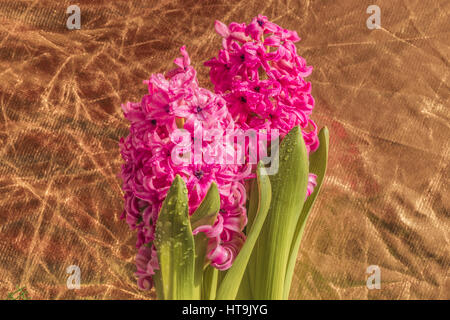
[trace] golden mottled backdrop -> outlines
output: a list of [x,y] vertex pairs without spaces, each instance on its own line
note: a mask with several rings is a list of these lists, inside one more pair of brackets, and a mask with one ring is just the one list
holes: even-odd
[[[122,116],[120,103],[138,100],[148,89],[141,83],[152,73],[169,69],[181,45],[186,44],[202,85],[208,86],[208,70],[201,63],[217,53],[220,41],[213,28],[214,20],[248,22],[260,12],[284,27],[297,30],[302,39],[298,46],[299,53],[315,68],[310,79],[316,103],[314,118],[320,126],[328,125],[331,135],[329,169],[320,197],[309,221],[299,254],[291,299],[450,299],[449,249],[450,211],[449,186],[450,114],[449,109],[450,1],[355,1],[270,1],[42,1],[0,1],[0,300],[17,287],[25,286],[32,299],[144,299],[153,297],[153,293],[138,291],[134,277],[135,235],[119,217],[122,210],[122,194],[118,174],[121,163],[118,146],[119,138],[127,134],[128,123]],[[81,8],[81,30],[68,30],[66,8],[75,3]],[[368,265],[379,265],[381,272],[381,290],[369,290],[366,286]],[[368,30],[366,8],[375,3],[381,8],[381,29]],[[81,290],[68,290],[66,267],[77,264],[81,270]]]

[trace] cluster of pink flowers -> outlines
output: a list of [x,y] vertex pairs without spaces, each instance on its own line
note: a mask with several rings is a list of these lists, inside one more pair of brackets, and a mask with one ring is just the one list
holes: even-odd
[[[123,215],[130,227],[137,230],[137,239],[138,254],[136,259],[138,283],[141,288],[146,289],[152,286],[151,277],[158,266],[156,250],[153,244],[158,213],[174,178],[178,174],[184,179],[188,190],[190,215],[197,209],[213,181],[217,183],[221,199],[221,208],[216,223],[212,226],[201,226],[193,233],[204,232],[210,239],[208,257],[217,269],[228,269],[246,238],[242,231],[246,224],[246,193],[242,180],[251,174],[251,165],[213,164],[185,162],[176,162],[172,156],[179,142],[176,134],[179,120],[183,118],[183,129],[195,136],[195,130],[233,130],[235,125],[223,98],[199,86],[194,69],[191,65],[185,47],[181,47],[182,57],[175,60],[178,67],[165,74],[155,74],[147,81],[149,93],[143,97],[140,103],[128,103],[122,106],[125,116],[131,123],[129,135],[120,142],[121,153],[125,163],[122,168],[123,189],[125,193],[125,209]],[[210,143],[202,140],[201,148],[208,148]]]
[[[200,87],[185,47],[181,48],[181,57],[175,59],[176,68],[164,74],[153,74],[146,83],[149,91],[138,104],[130,102],[122,106],[125,117],[130,121],[130,134],[120,141],[121,154],[125,162],[122,167],[122,175],[125,205],[122,216],[133,230],[137,230],[137,243],[138,253],[136,259],[138,286],[143,289],[149,289],[152,285],[152,276],[158,267],[157,251],[153,243],[158,214],[173,180],[177,174],[183,178],[188,189],[189,213],[193,214],[203,199],[213,181],[218,185],[221,201],[221,207],[216,221],[213,226],[199,226],[193,233],[204,232],[209,239],[207,258],[216,269],[224,270],[230,267],[245,240],[243,230],[247,222],[244,180],[253,177],[251,163],[234,164],[174,161],[174,153],[178,153],[179,136],[173,134],[181,127],[195,137],[198,130],[213,130],[226,131],[253,129],[266,132],[271,129],[278,129],[282,138],[296,125],[301,125],[308,153],[318,148],[317,127],[309,117],[314,106],[310,83],[302,79],[311,73],[311,67],[307,67],[304,59],[297,55],[294,42],[300,40],[295,31],[286,30],[269,21],[263,16],[258,16],[249,25],[232,23],[228,26],[216,21],[216,30],[223,38],[223,47],[218,56],[205,63],[211,68],[210,75],[216,93]],[[315,185],[315,175],[310,175],[307,196],[312,192]],[[202,149],[213,148],[210,141],[201,140]]]
[[314,100],[311,94],[311,84],[303,79],[312,72],[312,67],[306,65],[306,61],[298,55],[294,43],[300,40],[296,32],[284,29],[268,20],[265,16],[257,15],[249,25],[234,22],[227,26],[217,20],[215,26],[217,32],[222,38],[222,48],[218,55],[205,63],[210,69],[210,77],[216,93],[221,94],[227,102],[230,112],[237,123],[244,128],[267,129],[274,128],[279,129],[282,137],[295,126],[300,124],[308,151],[314,151],[318,148],[317,127],[310,117],[314,104]]

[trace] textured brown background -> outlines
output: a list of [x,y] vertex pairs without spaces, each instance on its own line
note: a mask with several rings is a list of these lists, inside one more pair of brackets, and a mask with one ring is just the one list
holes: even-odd
[[[142,83],[151,73],[168,70],[181,45],[186,44],[203,85],[208,86],[207,70],[201,63],[215,54],[221,42],[213,29],[214,20],[248,22],[259,12],[286,28],[297,30],[302,39],[298,46],[299,52],[315,69],[311,78],[316,105],[314,118],[320,126],[327,125],[332,133],[329,168],[322,193],[309,221],[301,248],[291,295],[291,299],[403,299],[450,298],[449,252],[450,222],[449,176],[450,150],[449,109],[450,1],[299,1],[46,1],[0,1],[0,299],[18,285],[25,286],[33,299],[137,299],[154,297],[152,293],[139,291],[134,280],[135,236],[119,218],[122,208],[122,193],[117,175],[121,162],[117,141],[127,133],[127,123],[121,115],[120,103],[139,99],[147,90]],[[66,29],[66,9],[71,3],[81,6],[82,30],[72,31]],[[381,267],[382,289],[369,291],[366,287],[366,269],[371,263]],[[79,291],[67,290],[65,269],[72,264],[80,265],[82,286]],[[368,30],[366,9],[371,3],[381,6],[381,30]]]

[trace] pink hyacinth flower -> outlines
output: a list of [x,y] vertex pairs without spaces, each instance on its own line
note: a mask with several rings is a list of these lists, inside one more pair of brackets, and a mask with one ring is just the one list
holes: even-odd
[[[158,267],[157,262],[156,248],[151,244],[154,239],[155,227],[159,211],[174,178],[178,173],[185,182],[188,190],[189,206],[189,213],[193,214],[205,196],[212,182],[217,184],[221,200],[221,209],[214,227],[208,226],[199,227],[194,232],[204,232],[210,238],[208,255],[212,264],[223,269],[231,265],[245,237],[242,231],[246,223],[246,193],[242,181],[251,175],[251,165],[218,164],[174,162],[172,155],[176,153],[177,143],[180,138],[175,136],[178,128],[177,120],[183,119],[183,129],[192,136],[196,136],[199,130],[233,130],[235,124],[227,109],[226,102],[221,96],[199,87],[194,68],[190,64],[190,60],[185,47],[181,47],[181,58],[175,59],[176,68],[164,74],[153,74],[147,82],[149,94],[143,97],[140,103],[128,103],[122,106],[125,116],[131,123],[129,135],[120,141],[121,153],[125,163],[122,168],[123,189],[125,193],[125,208],[123,216],[132,229],[136,229],[138,233],[137,246],[139,250],[136,259],[138,285],[145,290],[152,286],[151,276]],[[203,140],[200,146],[201,150],[212,149],[211,142]],[[216,254],[224,248],[226,255]],[[224,154],[227,148],[219,146]]]
[[[317,127],[310,117],[314,104],[314,100],[311,95],[311,85],[303,79],[312,72],[312,67],[307,66],[305,60],[297,54],[297,50],[294,43],[300,40],[296,32],[285,29],[269,21],[266,16],[259,15],[253,19],[249,25],[233,23],[227,26],[221,22],[216,21],[216,30],[223,39],[223,48],[219,51],[218,55],[205,63],[210,69],[210,77],[216,92],[222,94],[227,102],[231,114],[238,125],[257,129],[272,128],[280,130],[282,137],[297,125],[301,126],[308,152],[314,152],[318,147]],[[233,38],[231,30],[239,25],[239,31],[244,32],[247,37]]]

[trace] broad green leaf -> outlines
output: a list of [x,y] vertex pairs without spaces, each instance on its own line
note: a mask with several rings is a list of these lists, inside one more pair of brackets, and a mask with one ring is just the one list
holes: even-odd
[[207,266],[204,272],[203,278],[203,282],[201,299],[204,300],[215,300],[216,296],[218,279],[218,269],[215,268],[209,265],[210,266]]
[[[253,295],[251,291],[252,285],[251,287],[250,273],[251,267],[250,260],[245,270],[245,272],[241,282],[239,288],[238,292],[236,296],[236,300],[251,300],[253,299]],[[255,246],[253,251],[254,252],[255,250]]]
[[189,219],[187,189],[184,182],[178,174],[174,180],[163,203],[157,222],[154,241],[158,254],[162,287],[162,292],[165,300],[169,300],[192,299],[194,286],[194,241],[191,227]]
[[208,242],[208,239],[204,233],[199,233],[194,236],[195,257],[194,278],[194,288],[193,295],[192,299],[194,300],[201,299],[203,278],[206,261],[205,260]]
[[217,288],[219,288],[222,282],[228,271],[229,270],[219,270],[218,275],[217,284]]
[[311,209],[320,190],[325,174],[327,166],[329,142],[329,133],[326,126],[319,131],[319,140],[320,144],[318,149],[310,155],[310,172],[317,175],[317,184],[312,194],[308,198],[304,205],[299,219],[296,228],[293,241],[291,247],[289,260],[286,273],[285,284],[284,299],[288,299],[290,289],[296,262],[298,252],[303,232]]
[[301,130],[297,125],[282,140],[278,151],[275,155],[279,160],[279,166],[278,173],[269,177],[272,189],[272,199],[269,211],[259,238],[257,242],[256,252],[252,257],[255,269],[251,277],[252,292],[255,299],[283,299],[284,285],[291,244],[293,239],[296,225],[305,199],[308,179],[308,156]]
[[245,243],[234,261],[232,266],[228,271],[220,285],[217,295],[217,299],[224,300],[230,300],[235,299],[237,294],[249,260],[267,215],[271,200],[271,188],[269,179],[261,162],[260,163],[257,170],[258,192],[259,196],[257,209],[252,206],[249,208],[252,210],[256,210],[253,223],[247,235]]
[[[258,245],[258,241],[254,247],[248,263],[242,280],[240,286],[237,296],[237,300],[248,300],[253,299],[253,295],[251,291],[254,286],[254,276],[256,268],[256,254]],[[247,234],[251,228],[257,212],[260,196],[258,188],[258,179],[252,179],[250,186],[249,198],[248,205],[247,216],[248,220],[246,228]]]
[[[194,212],[191,217],[191,223],[193,230],[202,225],[211,225],[215,222],[220,206],[220,197],[216,183],[213,182],[199,207]],[[203,278],[205,264],[205,259],[208,242],[208,238],[201,232],[194,236],[195,250],[195,260],[194,283],[194,295],[193,299],[201,299]]]
[[247,219],[248,219],[246,227],[246,234],[249,234],[249,230],[251,229],[254,219],[255,219],[259,203],[259,199],[260,197],[258,187],[259,181],[258,183],[257,179],[252,179],[250,186],[250,189],[248,202]]
[[159,300],[164,300],[164,293],[162,281],[161,276],[161,270],[155,270],[155,274],[152,277],[154,284],[156,292],[157,298]]

